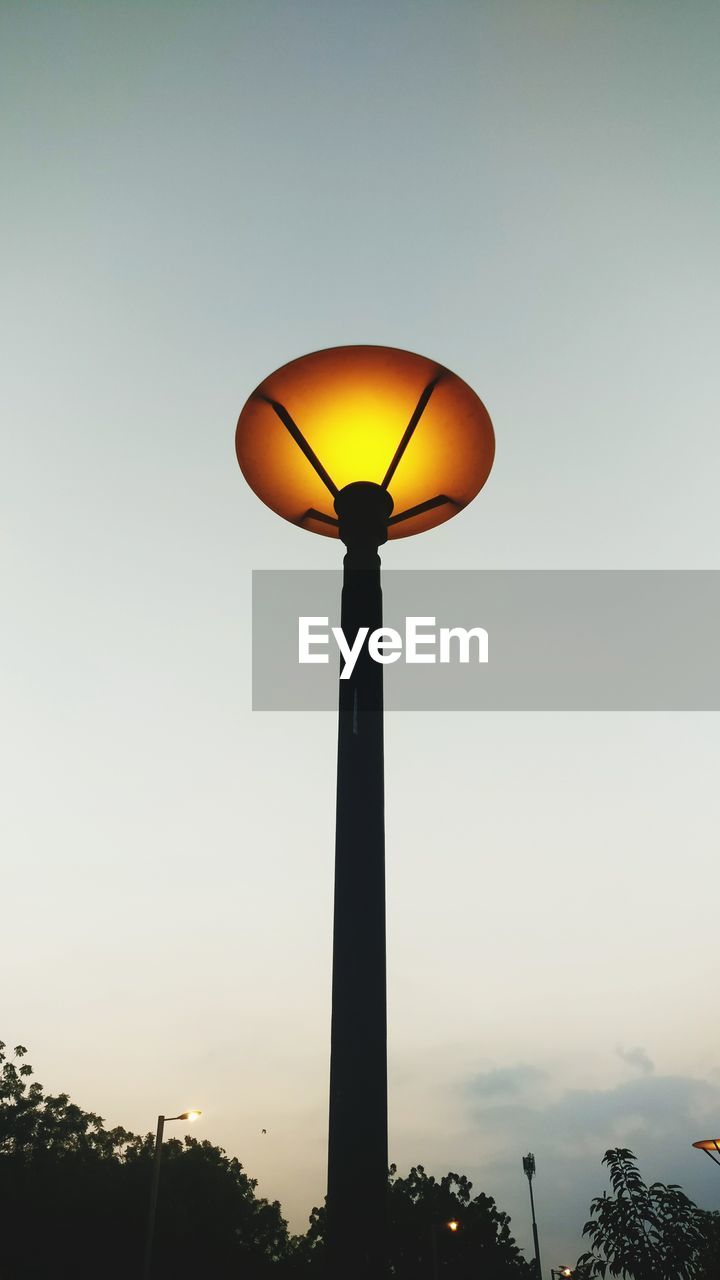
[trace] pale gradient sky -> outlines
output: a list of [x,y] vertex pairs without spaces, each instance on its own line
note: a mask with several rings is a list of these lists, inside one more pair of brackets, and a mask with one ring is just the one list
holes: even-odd
[[[202,1133],[238,1156],[299,1230],[325,1192],[335,735],[333,717],[250,713],[249,579],[252,568],[333,567],[340,548],[279,521],[246,487],[233,457],[234,421],[248,393],[271,369],[308,350],[357,341],[401,346],[441,360],[479,391],[495,423],[499,451],[489,484],[470,510],[437,531],[387,547],[383,563],[392,568],[717,568],[720,7],[710,0],[487,0],[232,0],[81,3],[1,0],[0,13],[2,416],[2,1010],[0,1039],[28,1044],[40,1080],[117,1123],[146,1132],[159,1110],[203,1107]],[[533,1148],[545,1267],[576,1257],[590,1196],[602,1190],[601,1154],[612,1143],[634,1147],[648,1177],[680,1181],[701,1204],[718,1205],[720,1182],[688,1142],[720,1126],[720,1058],[713,1007],[717,983],[718,717],[713,715],[392,715],[387,725],[391,1159],[464,1172],[508,1210],[521,1245],[531,1246],[521,1155]]]

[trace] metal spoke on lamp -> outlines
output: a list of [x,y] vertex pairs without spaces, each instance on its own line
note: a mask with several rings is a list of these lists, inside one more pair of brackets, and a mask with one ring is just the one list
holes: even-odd
[[390,482],[408,445],[432,394],[438,382],[446,371],[441,368],[433,379],[425,387],[420,397],[382,481],[382,488],[387,489]]
[[696,1149],[705,1151],[714,1162],[720,1166],[720,1138],[713,1138],[695,1141],[692,1145]]
[[152,1257],[157,1203],[161,1165],[164,1128],[165,1124],[173,1121],[182,1120],[193,1122],[203,1114],[200,1110],[188,1110],[176,1116],[167,1117],[163,1115],[158,1115],[154,1154],[150,1199],[146,1235],[143,1272],[143,1280],[149,1280],[151,1275]]
[[338,489],[308,443],[305,437],[284,406],[278,402],[266,397],[259,397],[270,405],[280,420],[286,427],[291,437],[295,441],[333,497],[337,496]]
[[461,509],[462,505],[446,495],[440,494],[433,498],[421,503],[414,507],[410,508],[399,514],[390,518],[388,522],[389,527],[416,516],[421,515],[438,507],[448,504],[455,506],[457,510]]
[[[340,539],[346,544],[340,626],[350,644],[362,626],[376,631],[383,624],[379,549],[386,541],[425,531],[453,517],[476,496],[489,475],[494,455],[494,431],[483,403],[464,381],[436,362],[410,352],[377,346],[346,346],[315,352],[276,369],[249,397],[237,424],[236,449],[240,467],[251,488],[276,513],[309,532]],[[385,1230],[388,1173],[383,718],[383,669],[363,648],[349,679],[340,680],[338,741],[327,1214],[327,1238],[332,1280],[379,1280],[386,1260]]]

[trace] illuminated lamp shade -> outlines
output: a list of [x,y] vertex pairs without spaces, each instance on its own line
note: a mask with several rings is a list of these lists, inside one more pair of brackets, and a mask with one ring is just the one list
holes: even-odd
[[489,476],[494,456],[494,435],[490,418],[481,400],[462,379],[430,359],[399,349],[368,345],[331,348],[314,352],[282,366],[261,383],[244,405],[237,425],[236,448],[240,467],[251,488],[273,511],[305,530],[337,538],[338,522],[334,501],[340,491],[353,482],[368,481],[385,488],[394,502],[387,535],[393,539],[425,531],[451,518],[475,497]]
[[692,1146],[697,1149],[709,1152],[716,1152],[720,1155],[720,1138],[715,1138],[713,1139],[706,1139],[693,1142]]

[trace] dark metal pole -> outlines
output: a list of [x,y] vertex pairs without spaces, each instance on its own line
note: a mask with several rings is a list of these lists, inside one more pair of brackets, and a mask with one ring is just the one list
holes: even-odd
[[538,1234],[535,1212],[534,1199],[532,1185],[532,1180],[536,1170],[535,1157],[531,1152],[522,1159],[523,1170],[528,1180],[530,1195],[532,1222],[536,1267],[536,1274],[537,1280],[542,1280],[542,1276],[540,1256]]
[[153,1165],[150,1201],[147,1225],[143,1272],[143,1280],[150,1280],[156,1210],[158,1194],[165,1115],[158,1116]]
[[433,1280],[439,1280],[438,1250],[437,1241],[437,1224],[433,1223],[431,1225],[432,1252],[433,1274]]
[[538,1232],[535,1214],[534,1199],[532,1185],[532,1179],[528,1178],[529,1184],[531,1206],[533,1235],[537,1275],[537,1280],[541,1280],[542,1274],[541,1267]]
[[[371,658],[365,642],[350,678],[339,682],[339,712],[328,1169],[327,1225],[330,1280],[380,1280],[385,1271],[388,1155],[383,726],[383,667]],[[392,501],[380,486],[362,482],[346,486],[335,499],[341,537],[346,546],[340,623],[348,644],[353,644],[360,626],[375,630],[383,624],[378,547],[385,542]]]

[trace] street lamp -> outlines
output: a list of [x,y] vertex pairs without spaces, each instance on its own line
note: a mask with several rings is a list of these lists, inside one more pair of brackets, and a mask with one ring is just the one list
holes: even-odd
[[695,1149],[705,1151],[716,1164],[720,1165],[720,1138],[714,1138],[712,1139],[706,1139],[697,1141],[692,1144]]
[[432,1252],[433,1270],[433,1280],[439,1280],[438,1239],[438,1231],[442,1229],[448,1230],[452,1233],[456,1233],[459,1228],[460,1224],[456,1218],[448,1221],[440,1223],[431,1223]]
[[536,1221],[532,1181],[536,1171],[535,1158],[531,1152],[523,1158],[523,1170],[528,1180],[530,1196],[534,1245],[536,1266],[537,1280],[541,1280],[542,1275],[537,1224]]
[[551,1280],[555,1277],[572,1277],[574,1273],[573,1269],[562,1266],[558,1268],[551,1268]]
[[[406,351],[376,346],[350,346],[318,351],[286,364],[263,381],[248,399],[237,422],[236,449],[241,471],[256,494],[276,513],[308,531],[340,539],[346,544],[340,626],[351,644],[361,626],[376,631],[382,623],[379,547],[389,540],[422,532],[451,518],[474,498],[487,479],[494,458],[494,433],[485,407],[468,385],[436,362]],[[384,1262],[388,1159],[383,726],[383,667],[364,648],[349,678],[340,682],[339,705],[327,1209],[327,1235],[331,1275],[378,1277]]]
[[178,1120],[183,1120],[192,1122],[198,1119],[203,1113],[199,1110],[188,1110],[176,1116],[170,1117],[159,1115],[157,1121],[150,1200],[147,1224],[143,1274],[143,1280],[150,1280],[156,1211],[160,1173],[164,1127],[166,1123]]

